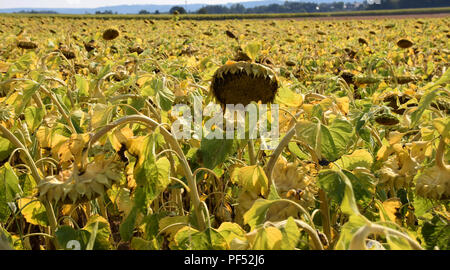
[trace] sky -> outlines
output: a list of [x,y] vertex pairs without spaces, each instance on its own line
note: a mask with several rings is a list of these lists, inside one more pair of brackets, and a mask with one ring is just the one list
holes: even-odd
[[[93,8],[106,6],[123,5],[146,4],[162,4],[166,5],[185,4],[185,0],[0,0],[0,9],[5,8],[19,8],[23,7],[32,8]],[[222,4],[236,2],[240,2],[253,1],[251,0],[187,0],[188,4],[200,3],[209,4]]]

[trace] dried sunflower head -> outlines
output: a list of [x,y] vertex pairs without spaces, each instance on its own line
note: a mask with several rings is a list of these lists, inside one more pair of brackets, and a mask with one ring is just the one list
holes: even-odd
[[400,120],[399,122],[398,118],[391,114],[385,113],[378,115],[375,118],[375,120],[378,124],[387,126],[391,126],[399,124]]
[[13,118],[14,114],[14,108],[6,104],[2,104],[4,103],[0,104],[0,122],[5,122]]
[[95,42],[95,40],[90,40],[88,43],[84,43],[84,46],[86,50],[87,51],[89,52],[97,48],[97,46]]
[[402,39],[397,42],[397,46],[404,49],[409,48],[413,46],[413,42],[409,41],[411,40],[406,39]]
[[116,67],[116,72],[114,74],[113,78],[117,81],[121,81],[128,78],[129,77],[128,74],[126,67],[120,65]]
[[450,165],[445,165],[445,150],[448,145],[448,137],[442,137],[437,150],[436,155],[435,165],[432,167],[424,170],[417,180],[416,185],[416,190],[417,194],[423,197],[431,199],[440,200],[446,200],[450,199]]
[[119,35],[119,31],[117,29],[113,28],[108,28],[110,29],[106,29],[103,34],[103,39],[108,40],[112,40],[118,37]]
[[27,41],[19,41],[17,44],[18,47],[24,49],[33,49],[37,48],[37,44],[33,42]]
[[121,177],[114,163],[104,160],[101,157],[88,164],[85,171],[81,173],[77,172],[77,170],[66,170],[57,175],[46,177],[38,187],[40,198],[44,198],[50,201],[59,202],[64,204],[81,203],[91,200],[105,193],[108,188],[110,188],[113,183],[119,182]]
[[436,165],[432,167],[425,170],[418,178],[416,184],[416,192],[419,196],[430,199],[439,200],[443,200],[450,199],[450,170],[441,167]]
[[252,101],[257,102],[268,103],[273,102],[279,86],[277,78],[274,72],[266,66],[254,63],[242,62],[231,62],[219,68],[215,73],[212,80],[211,89],[215,97],[222,105],[231,104],[241,104],[245,106],[251,103]]
[[[277,191],[281,198],[293,200],[307,209],[314,207],[315,203],[315,196],[317,193],[317,188],[315,184],[315,178],[316,172],[314,164],[310,164],[288,163],[286,159],[282,157],[280,157],[274,168],[273,175],[273,183],[275,184]],[[288,202],[278,202],[269,208],[266,218],[270,221],[279,221],[287,219],[290,216],[297,216],[299,213],[297,208]],[[236,208],[236,222],[241,223],[243,222],[243,216],[252,206],[255,201],[260,198],[259,194],[246,190],[240,192],[238,199],[238,204]]]
[[406,149],[397,148],[394,155],[389,156],[389,157],[380,170],[380,184],[398,189],[408,187],[417,173],[419,167],[419,163],[414,159],[411,156]]
[[131,53],[132,53],[136,52],[138,55],[144,52],[144,51],[143,47],[142,49],[139,45],[134,47],[129,47],[128,51]]
[[[317,193],[317,188],[315,182],[316,169],[314,164],[304,164],[297,162],[292,162],[288,163],[284,157],[280,157],[274,168],[273,177],[273,181],[277,189],[277,191],[280,197],[290,199],[298,203],[307,209],[315,206],[315,196]],[[275,216],[281,217],[274,205],[274,209],[269,210],[268,217],[271,213]],[[294,206],[291,210],[295,212]],[[288,208],[289,208],[294,205],[289,205]]]

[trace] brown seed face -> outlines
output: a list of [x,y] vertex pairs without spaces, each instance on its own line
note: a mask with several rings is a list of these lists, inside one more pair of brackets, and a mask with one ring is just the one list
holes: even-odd
[[37,45],[35,43],[27,41],[19,41],[17,45],[19,48],[26,49],[33,49],[37,48]]
[[136,52],[138,55],[142,53],[144,50],[144,49],[139,46],[135,46],[137,47],[131,47],[129,48],[129,52],[132,53]]
[[387,114],[383,114],[381,115],[376,117],[375,120],[378,124],[384,125],[387,126],[391,126],[395,125],[399,123],[399,121],[395,116]]
[[118,37],[119,35],[119,31],[117,29],[111,28],[106,30],[105,30],[103,34],[103,39],[108,40],[112,40]]
[[89,42],[84,44],[85,49],[89,52],[95,49],[96,47],[95,41],[93,40],[89,41]]
[[237,36],[236,38],[235,34],[228,30],[225,31],[227,32],[225,32],[228,37],[235,39],[237,39]]
[[66,58],[70,60],[70,59],[74,59],[76,57],[74,52],[73,51],[65,50],[61,50],[61,52]]
[[404,49],[409,48],[413,46],[413,43],[410,41],[406,39],[402,39],[397,42],[397,46]]
[[361,45],[365,45],[363,44],[368,45],[368,42],[363,38],[359,38],[358,41]]
[[295,62],[291,60],[287,60],[286,62],[286,66],[291,67],[297,66],[296,65],[296,63]]
[[258,64],[242,62],[239,62],[234,64],[225,66],[217,70],[212,80],[211,88],[216,98],[222,105],[231,104],[242,104],[245,106],[253,101],[256,102],[260,101],[264,104],[273,102],[278,88],[278,83],[274,73],[268,68]]

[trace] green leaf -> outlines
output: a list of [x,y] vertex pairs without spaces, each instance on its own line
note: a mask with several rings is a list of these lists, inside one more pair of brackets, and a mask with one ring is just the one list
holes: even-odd
[[411,127],[415,127],[420,119],[425,110],[429,107],[438,94],[439,90],[434,90],[425,94],[420,100],[418,107],[411,115]]
[[89,84],[88,80],[84,78],[85,77],[79,75],[75,75],[76,82],[76,86],[78,90],[78,96],[82,96],[85,97],[89,96]]
[[11,203],[15,201],[15,199],[19,198],[22,193],[22,190],[19,183],[19,180],[14,171],[7,161],[0,169],[0,221],[5,223],[10,214],[10,209],[8,203]]
[[296,127],[296,134],[299,140],[309,145],[312,149],[316,151],[316,153],[320,153],[321,151],[320,144],[319,131],[320,133],[321,124],[305,120],[301,120],[297,122]]
[[201,145],[199,150],[197,153],[201,158],[203,162],[204,167],[209,169],[213,169],[217,166],[225,161],[227,157],[233,154],[237,149],[237,143],[235,140],[219,139],[207,139],[203,138],[201,141]]
[[31,131],[32,132],[33,132],[40,126],[45,115],[45,111],[43,108],[39,108],[34,106],[28,106],[24,111],[25,120],[27,125]]
[[425,240],[428,249],[433,249],[437,246],[441,250],[450,250],[450,225],[447,220],[438,216],[434,216],[432,220],[425,222],[422,228],[422,234]]
[[149,241],[139,237],[134,237],[131,241],[131,248],[134,250],[159,250],[160,248],[160,247],[156,239],[153,239]]
[[[167,111],[171,110],[175,97],[173,92],[166,86],[163,80],[164,79],[156,78],[150,82],[150,85],[153,90],[154,91],[151,91],[147,89],[142,93],[146,95],[153,93],[151,92],[153,92],[156,98],[155,102],[160,106],[162,110]],[[150,95],[148,96],[152,96],[154,95]]]
[[[423,90],[433,89],[440,86],[445,86],[445,85],[450,83],[450,71],[448,68],[447,70],[441,77],[441,78],[434,82],[429,83],[429,84],[424,87]],[[427,62],[433,64],[433,62],[431,61]],[[434,70],[434,68],[433,68],[431,72],[435,71]]]
[[353,128],[352,124],[349,121],[341,119],[335,119],[332,124],[328,127],[322,125],[321,131],[321,141],[322,155],[329,161],[334,161],[338,159],[346,153],[349,142],[352,136]]
[[269,193],[268,198],[270,200],[276,200],[281,199],[280,195],[278,193],[276,186],[274,182],[272,182]]
[[20,104],[19,104],[15,107],[15,111],[16,115],[20,115],[28,105],[28,104],[32,97],[35,93],[40,88],[40,84],[32,81],[25,81],[23,84],[23,95],[21,101],[20,99]]
[[64,249],[71,250],[72,248],[77,249],[75,248],[80,248],[80,250],[85,250],[90,237],[90,233],[88,231],[84,230],[76,230],[73,228],[69,226],[62,226],[58,227],[55,233],[56,239],[61,247]]
[[4,187],[3,189],[0,185],[0,222],[6,222],[8,219],[11,213],[11,211],[6,199],[6,194],[4,191]]
[[126,115],[135,115],[137,110],[138,111],[139,111],[144,107],[146,103],[144,102],[146,101],[145,98],[140,97],[136,97],[134,98],[129,98],[127,102],[131,107],[135,108],[136,110],[134,110],[133,110],[127,106],[128,107],[122,107],[124,110]]
[[101,79],[103,77],[107,74],[110,73],[112,64],[111,62],[107,62],[103,68],[98,72],[97,76],[97,80]]
[[323,170],[319,172],[318,181],[318,186],[325,191],[330,199],[340,205],[344,197],[345,189],[345,185],[344,181],[338,173],[337,171],[331,170]]
[[139,211],[137,207],[133,207],[129,214],[126,218],[120,225],[119,231],[120,233],[121,239],[124,241],[129,241],[133,235],[134,230],[137,218]]
[[354,194],[352,184],[346,175],[351,174],[350,172],[346,171],[344,175],[344,172],[339,172],[339,174],[342,178],[344,180],[345,186],[345,191],[341,207],[342,212],[348,215],[355,215],[359,214],[359,211],[357,206],[356,203]]
[[0,160],[2,161],[9,157],[12,151],[15,149],[11,142],[7,139],[2,137],[0,137]]
[[340,233],[339,238],[335,246],[336,251],[337,250],[348,250],[350,245],[351,240],[353,239],[353,235],[361,228],[366,225],[370,223],[369,222],[364,216],[360,215],[351,215],[348,222],[343,225]]
[[358,168],[351,172],[344,170],[343,169],[343,173],[347,176],[351,183],[352,188],[354,193],[354,196],[357,202],[361,202],[370,203],[370,202],[375,194],[376,183],[375,176],[371,174],[368,169],[360,169]]
[[265,222],[266,216],[268,210],[273,204],[277,202],[277,201],[262,199],[257,199],[252,206],[244,215],[244,224],[248,224],[252,230],[257,226],[262,224]]
[[296,107],[300,106],[303,102],[303,96],[300,94],[298,94],[293,91],[287,87],[281,87],[278,92],[276,98],[276,102],[280,104],[283,104],[289,107]]
[[151,97],[155,96],[156,92],[154,88],[153,88],[151,84],[147,84],[147,82],[141,89],[141,95],[145,97]]
[[300,237],[300,232],[295,221],[293,217],[289,217],[284,227],[279,229],[283,235],[280,248],[283,250],[294,250],[296,247],[299,241]]
[[110,241],[109,243],[109,238],[111,234],[111,230],[108,221],[104,218],[97,214],[98,215],[91,216],[87,222],[87,223],[83,229],[87,231],[91,234],[91,238],[95,239],[94,243],[89,242],[91,248],[95,250],[107,250],[111,248]]
[[355,169],[357,167],[363,167],[369,169],[370,169],[373,163],[373,158],[371,154],[365,149],[358,149],[360,150],[356,150],[351,154],[342,156],[338,161],[337,159],[336,164],[340,166],[341,168],[346,169],[351,171]]
[[434,206],[432,201],[421,197],[419,196],[415,196],[414,199],[413,204],[414,210],[414,214],[419,218],[423,216],[431,210]]
[[297,137],[302,141],[310,146],[314,150],[329,161],[334,161],[338,159],[346,153],[348,145],[352,137],[353,129],[351,123],[346,120],[336,118],[330,126],[326,126],[320,123],[316,123],[309,121],[298,121],[296,128]]
[[288,147],[289,151],[296,155],[300,160],[309,160],[310,158],[310,156],[304,152],[298,147],[297,143],[293,142],[290,142],[288,145]]
[[157,138],[155,134],[147,136],[143,142],[142,149],[134,170],[134,175],[137,185],[140,186],[145,194],[145,203],[149,203],[157,197],[158,197],[161,192],[165,190],[170,182],[169,175],[170,164],[169,160],[165,157],[155,160],[155,151]]
[[133,203],[132,198],[130,194],[130,190],[129,190],[125,188],[116,188],[114,187],[107,191],[109,192],[108,193],[109,197],[113,203],[117,205],[118,210],[124,214],[124,216],[127,216],[130,212],[133,207]]
[[13,244],[13,240],[11,235],[4,229],[0,225],[0,250],[8,250],[12,249]]
[[450,118],[446,117],[447,118],[438,118],[433,120],[433,125],[440,135],[445,138],[449,138],[450,136]]
[[18,202],[18,207],[23,210],[21,212],[27,222],[34,225],[43,226],[48,226],[49,224],[47,217],[45,206],[39,201],[30,202],[32,201],[32,199],[26,198],[21,198]]
[[268,191],[268,179],[262,167],[258,165],[254,165],[235,169],[233,173],[233,182],[238,183],[244,190],[252,192],[258,194],[262,194],[263,196],[267,195]]
[[257,57],[262,47],[261,43],[259,42],[252,42],[254,43],[250,43],[244,48],[244,52],[252,59],[255,60]]
[[229,246],[230,245],[232,241],[236,238],[240,240],[245,241],[246,240],[245,236],[246,232],[236,223],[227,222],[223,222],[219,227],[217,230],[227,242]]
[[99,103],[97,103],[92,107],[91,116],[91,125],[93,129],[97,129],[98,128],[103,127],[107,124],[108,120],[108,118],[109,110],[107,105]]
[[[253,244],[251,244],[253,250],[277,250],[281,249],[282,239],[283,241],[283,235],[281,231],[277,228],[275,227],[261,227],[256,231],[256,235],[253,240],[254,241],[249,241]],[[253,238],[251,232],[249,238]]]
[[341,206],[343,212],[350,215],[359,214],[358,208],[357,208],[352,183],[348,176],[350,176],[353,181],[358,188],[360,196],[365,196],[365,184],[359,183],[359,179],[354,176],[351,172],[347,171],[324,170],[319,173],[318,186],[322,188],[332,200]]
[[229,248],[227,242],[218,231],[212,228],[207,228],[204,232],[199,232],[193,229],[189,228],[186,230],[180,230],[175,236],[175,240],[178,244],[178,248],[185,250],[225,250]]
[[405,238],[397,236],[398,235],[393,235],[390,233],[386,233],[386,241],[389,246],[389,249],[392,250],[411,250],[412,248],[409,243]]

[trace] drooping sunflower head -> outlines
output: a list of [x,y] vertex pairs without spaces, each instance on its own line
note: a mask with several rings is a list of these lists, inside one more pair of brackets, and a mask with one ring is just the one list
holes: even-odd
[[211,85],[211,89],[215,97],[222,105],[231,104],[241,104],[245,106],[252,102],[252,101],[257,102],[261,101],[264,104],[273,102],[279,86],[277,78],[272,69],[260,64],[245,62],[229,62],[215,71]]
[[114,163],[100,159],[88,164],[84,172],[80,173],[75,170],[64,170],[58,175],[46,177],[38,186],[39,193],[39,197],[44,198],[52,202],[60,202],[64,204],[81,203],[94,199],[104,194],[111,187],[113,183],[120,181],[120,175]]
[[397,117],[391,114],[387,113],[382,113],[384,114],[377,115],[375,118],[375,120],[378,124],[386,126],[391,126],[396,125],[400,122]]
[[119,35],[119,31],[115,28],[108,28],[110,29],[106,29],[103,34],[103,39],[108,40],[112,40],[118,37]]
[[18,41],[17,44],[18,47],[24,49],[33,49],[37,48],[37,44],[33,42],[29,41]]
[[439,200],[446,200],[450,199],[450,181],[449,170],[445,168],[440,168],[439,166],[435,166],[425,170],[419,177],[416,184],[416,192],[419,196],[430,199]]
[[406,49],[411,47],[415,44],[413,42],[407,39],[401,39],[397,42],[397,46],[403,49]]
[[0,103],[0,122],[4,122],[8,121],[13,118],[14,114],[14,109],[13,107],[6,104]]

